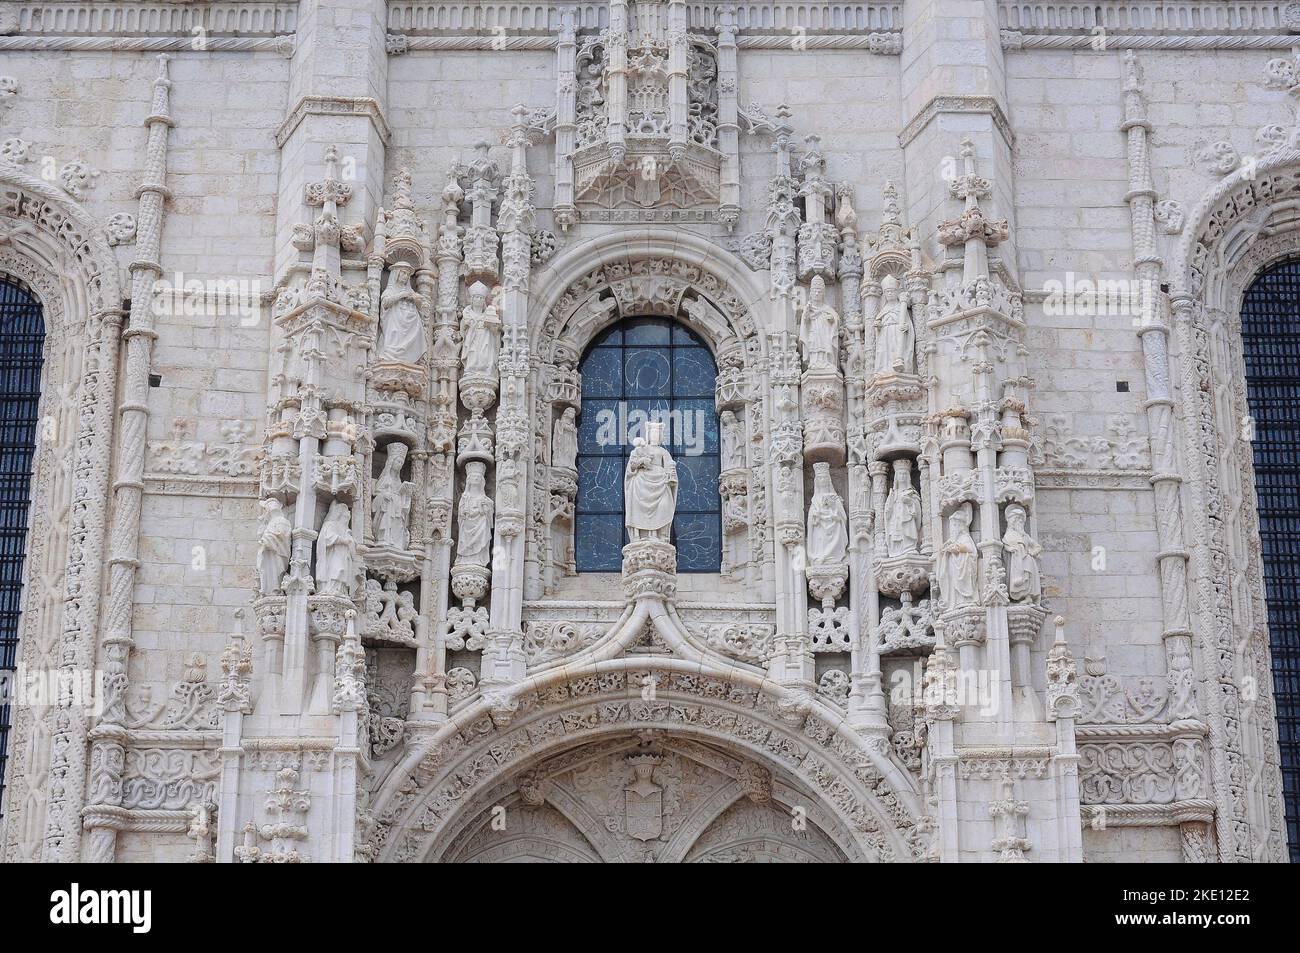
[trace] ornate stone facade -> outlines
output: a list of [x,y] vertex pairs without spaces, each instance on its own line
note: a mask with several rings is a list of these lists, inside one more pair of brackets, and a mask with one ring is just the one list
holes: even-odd
[[[572,4],[253,0],[44,4],[2,0],[0,26],[0,277],[36,295],[48,328],[20,634],[20,681],[94,684],[96,697],[15,703],[0,838],[4,861],[455,862],[1281,861],[1287,849],[1238,312],[1242,293],[1265,266],[1300,254],[1294,3],[786,3],[619,0]],[[713,355],[719,573],[685,573],[657,490],[646,491],[617,573],[578,573],[574,556],[592,422],[579,366],[597,335],[635,318],[669,319],[689,329]],[[656,437],[644,448],[683,499],[692,491],[688,454]]]

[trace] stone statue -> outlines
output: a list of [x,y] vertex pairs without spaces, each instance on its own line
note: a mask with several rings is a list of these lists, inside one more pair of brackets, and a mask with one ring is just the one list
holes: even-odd
[[846,558],[848,542],[847,515],[842,501],[836,492],[831,481],[829,462],[814,463],[814,487],[807,520],[807,548],[808,564],[814,566],[843,564]]
[[394,441],[388,445],[386,459],[383,470],[376,482],[372,499],[375,538],[379,545],[404,550],[409,546],[409,531],[410,509],[415,490],[415,483],[402,481],[401,473],[407,454],[407,447],[403,442]]
[[897,458],[893,461],[894,481],[885,503],[884,516],[888,557],[911,555],[919,551],[922,511],[920,494],[914,489],[911,481],[910,460]]
[[948,538],[942,550],[941,573],[942,594],[949,608],[976,603],[978,580],[978,551],[970,531],[972,515],[968,504],[963,504],[948,517]]
[[377,356],[379,361],[417,364],[424,355],[426,346],[425,331],[419,308],[420,296],[410,285],[412,270],[410,264],[399,262],[392,266],[389,285],[381,297],[381,332]]
[[351,512],[347,504],[341,501],[333,501],[317,538],[316,551],[316,578],[318,591],[347,595],[351,590],[358,547],[350,529]]
[[291,553],[292,533],[292,524],[284,513],[280,501],[274,498],[263,500],[260,504],[265,514],[256,560],[261,595],[268,596],[280,591],[283,577],[287,571]]
[[576,470],[576,461],[578,438],[575,409],[568,406],[555,424],[552,441],[552,466],[559,469]]
[[470,303],[463,309],[460,329],[462,337],[461,356],[465,376],[485,376],[494,378],[498,376],[498,358],[500,347],[501,322],[495,307],[488,303],[488,288],[481,282],[475,282],[469,289]]
[[668,451],[661,446],[663,423],[650,421],[645,424],[646,437],[637,437],[634,442],[634,449],[629,456],[624,478],[625,520],[630,540],[653,539],[668,541],[677,501],[678,481],[676,465]]
[[886,303],[877,320],[876,351],[875,370],[877,374],[915,374],[915,333],[910,312],[907,292],[893,275],[887,275],[882,282],[882,291]]
[[1005,511],[1007,527],[1002,540],[1005,549],[1008,578],[1008,593],[1013,600],[1027,600],[1037,602],[1041,597],[1041,583],[1038,557],[1042,554],[1042,547],[1026,530],[1026,511],[1020,504],[1010,504]]
[[726,470],[738,468],[744,466],[742,447],[742,435],[740,422],[732,411],[726,410],[720,414],[721,470]]
[[799,333],[803,346],[806,365],[809,370],[821,369],[834,371],[838,369],[839,331],[840,318],[837,312],[827,304],[824,279],[819,275],[812,279],[807,302],[801,312],[799,320]]
[[466,484],[460,498],[457,511],[458,527],[457,550],[457,563],[484,567],[488,565],[491,546],[491,527],[493,512],[493,504],[486,494],[486,464],[481,461],[472,461],[466,464]]

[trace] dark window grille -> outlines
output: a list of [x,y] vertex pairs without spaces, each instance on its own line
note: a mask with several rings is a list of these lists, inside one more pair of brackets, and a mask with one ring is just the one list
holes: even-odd
[[[18,636],[33,461],[36,444],[45,329],[40,303],[25,288],[13,282],[0,280],[0,681],[8,683],[17,664]],[[3,805],[11,716],[10,704],[0,704],[0,809]],[[8,701],[7,691],[0,701]]]
[[581,360],[582,409],[578,422],[578,489],[575,511],[575,565],[579,572],[619,572],[622,548],[625,543],[623,477],[633,438],[642,435],[642,418],[664,420],[664,443],[675,459],[679,481],[677,506],[672,528],[679,572],[719,572],[721,567],[721,506],[718,483],[720,461],[719,424],[713,397],[717,372],[713,356],[701,338],[683,326],[665,318],[633,318],[622,321],[599,335]]
[[1285,817],[1291,862],[1300,862],[1300,260],[1278,265],[1261,274],[1244,296],[1241,317],[1249,409],[1253,423],[1253,454],[1258,505],[1285,806]]

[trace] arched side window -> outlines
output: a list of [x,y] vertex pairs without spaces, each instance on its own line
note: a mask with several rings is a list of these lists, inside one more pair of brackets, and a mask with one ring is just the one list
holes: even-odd
[[675,459],[680,483],[672,532],[679,572],[716,573],[721,569],[721,509],[718,485],[719,467],[718,419],[713,397],[717,373],[714,358],[702,339],[682,325],[666,318],[631,318],[606,330],[595,339],[580,363],[582,394],[577,461],[578,481],[574,533],[576,569],[580,572],[618,572],[621,567],[621,551],[625,541],[623,480],[627,457],[646,420],[664,421],[664,442]]
[[1270,638],[1288,840],[1292,862],[1300,862],[1300,260],[1278,265],[1262,273],[1244,295],[1241,316],[1249,410],[1254,423],[1252,444]]
[[[0,680],[8,681],[17,665],[19,624],[33,461],[36,445],[45,330],[41,306],[32,294],[14,282],[0,279]],[[3,799],[11,717],[10,705],[0,703],[0,805]],[[0,692],[0,702],[9,699],[11,691]]]

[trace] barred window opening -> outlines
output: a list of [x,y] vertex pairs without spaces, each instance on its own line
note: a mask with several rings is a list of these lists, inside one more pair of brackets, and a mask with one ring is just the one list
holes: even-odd
[[[32,294],[15,282],[0,279],[0,679],[9,687],[18,660],[18,638],[33,463],[36,443],[45,330],[41,306]],[[3,806],[11,719],[10,690],[0,693],[0,740],[0,810]]]
[[1241,317],[1249,408],[1253,424],[1253,453],[1269,627],[1288,842],[1291,862],[1300,862],[1300,260],[1280,264],[1261,274],[1244,296]]
[[581,360],[582,409],[578,422],[578,490],[575,513],[575,561],[578,572],[619,572],[621,553],[625,540],[623,478],[633,439],[644,434],[642,424],[648,420],[664,421],[664,443],[676,462],[679,486],[671,540],[677,548],[678,572],[717,573],[721,567],[721,506],[718,483],[720,461],[719,424],[713,396],[718,369],[704,340],[682,325],[664,318],[633,318],[622,321],[599,335]]

